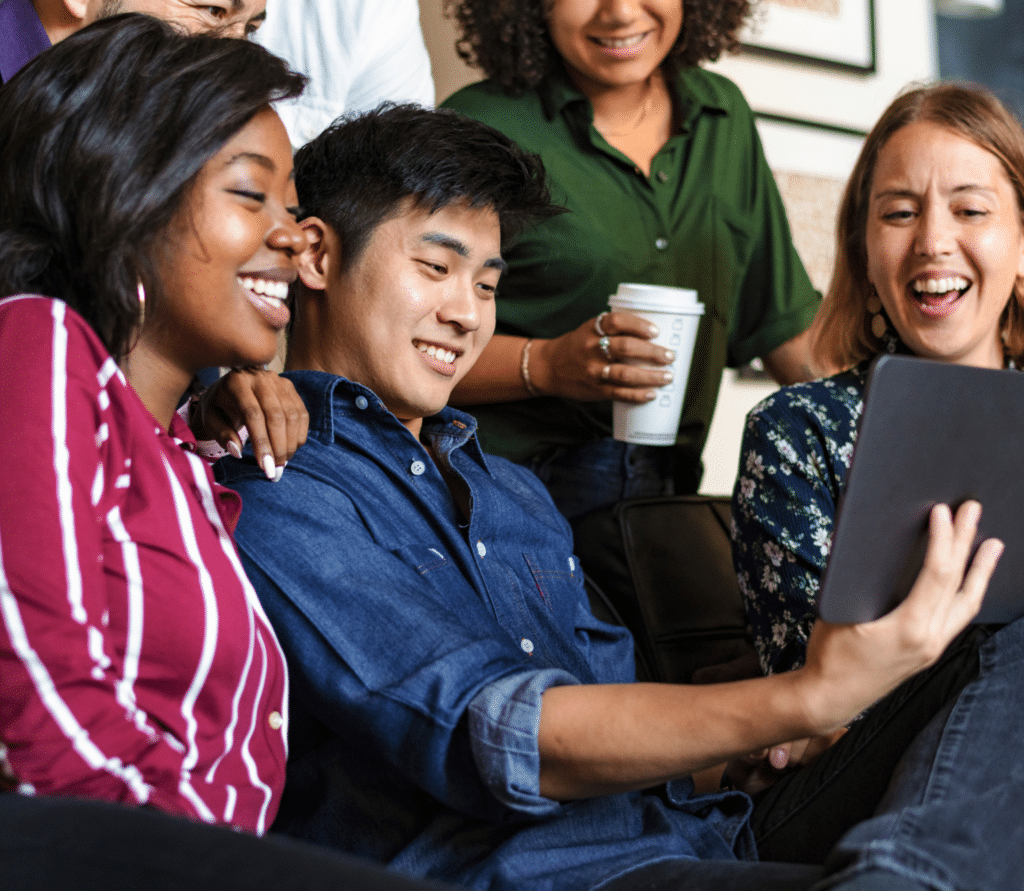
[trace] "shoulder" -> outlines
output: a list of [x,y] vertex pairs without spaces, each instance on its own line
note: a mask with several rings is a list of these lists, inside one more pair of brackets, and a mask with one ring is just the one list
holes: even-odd
[[838,470],[849,465],[863,404],[864,378],[861,369],[854,369],[824,379],[783,387],[757,405],[748,415],[744,435],[744,452],[777,452],[789,461],[812,454],[827,455],[829,464],[835,463]]
[[676,85],[680,92],[687,92],[703,103],[718,106],[730,113],[736,113],[745,116],[752,116],[752,112],[748,103],[737,84],[722,74],[699,67],[694,67],[681,70],[676,77]]
[[16,350],[19,364],[24,364],[38,354],[54,355],[58,352],[66,353],[68,366],[79,373],[88,368],[93,372],[112,359],[97,335],[80,314],[60,300],[37,295],[17,295],[0,300],[0,335],[4,343],[4,350]]
[[461,89],[444,101],[440,106],[478,120],[504,132],[521,128],[525,124],[532,124],[544,117],[540,97],[535,89],[518,96],[509,94],[493,80],[483,80]]

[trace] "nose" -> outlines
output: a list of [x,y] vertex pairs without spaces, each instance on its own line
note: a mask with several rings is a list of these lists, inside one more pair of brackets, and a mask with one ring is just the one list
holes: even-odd
[[283,211],[278,217],[267,235],[267,244],[272,250],[284,251],[293,256],[302,252],[309,244],[308,236],[305,231],[290,213]]
[[471,332],[480,328],[481,320],[480,299],[477,293],[473,282],[454,284],[447,294],[445,299],[438,310],[438,320],[443,324],[455,326],[460,332]]
[[636,16],[636,7],[635,0],[600,0],[600,7],[598,11],[598,16],[605,25],[620,26],[629,24]]
[[919,255],[927,257],[934,256],[941,256],[952,252],[955,239],[954,234],[955,222],[949,213],[938,208],[924,207],[920,215],[915,236],[915,250]]

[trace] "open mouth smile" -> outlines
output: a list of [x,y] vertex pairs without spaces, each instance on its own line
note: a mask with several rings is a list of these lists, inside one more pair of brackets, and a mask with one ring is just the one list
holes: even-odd
[[972,283],[962,276],[952,275],[939,278],[920,278],[911,282],[910,287],[913,298],[926,314],[940,316],[952,312],[960,298],[968,291]]

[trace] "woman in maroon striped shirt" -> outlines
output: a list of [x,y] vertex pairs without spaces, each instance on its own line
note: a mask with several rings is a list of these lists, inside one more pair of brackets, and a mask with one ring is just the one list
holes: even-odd
[[0,768],[19,791],[32,796],[71,795],[141,805],[262,834],[273,819],[283,784],[287,726],[287,673],[276,639],[239,564],[230,534],[241,506],[235,494],[216,486],[175,409],[196,371],[208,366],[250,366],[270,361],[289,313],[284,300],[305,238],[297,223],[289,141],[269,102],[301,93],[304,79],[259,47],[244,41],[181,36],[152,18],[132,16],[105,20],[60,43],[28,65],[0,91],[0,293],[0,494]]

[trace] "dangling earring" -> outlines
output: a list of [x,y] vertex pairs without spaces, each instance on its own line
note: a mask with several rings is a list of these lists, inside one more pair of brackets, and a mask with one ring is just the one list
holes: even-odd
[[881,340],[887,330],[888,326],[885,318],[882,314],[882,304],[880,299],[875,292],[866,300],[866,307],[871,316],[871,320],[870,325],[872,333],[877,339]]
[[888,322],[883,310],[882,302],[874,290],[866,301],[866,307],[871,316],[870,325],[871,331],[875,338],[882,342],[886,351],[891,354],[896,352],[897,342],[895,335],[889,328]]
[[143,284],[140,279],[137,284],[137,292],[140,311],[139,322],[139,328],[141,329],[144,321],[146,300],[146,292]]

